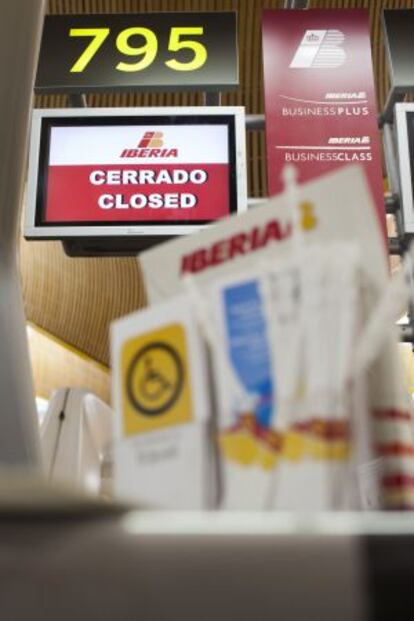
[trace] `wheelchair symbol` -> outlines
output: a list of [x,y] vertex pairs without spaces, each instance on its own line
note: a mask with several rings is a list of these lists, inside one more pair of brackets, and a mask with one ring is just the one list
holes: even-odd
[[129,401],[138,412],[147,416],[153,416],[162,414],[171,408],[180,396],[184,381],[184,371],[183,364],[178,354],[171,345],[161,342],[154,342],[141,349],[135,356],[129,366],[126,381],[126,389]]

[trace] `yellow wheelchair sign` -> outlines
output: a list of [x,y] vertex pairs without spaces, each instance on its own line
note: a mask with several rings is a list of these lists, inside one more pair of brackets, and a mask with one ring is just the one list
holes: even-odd
[[185,330],[181,324],[173,324],[126,341],[122,349],[121,360],[121,368],[123,384],[123,408],[124,430],[127,436],[139,433],[190,421],[192,417],[191,412],[191,388]]

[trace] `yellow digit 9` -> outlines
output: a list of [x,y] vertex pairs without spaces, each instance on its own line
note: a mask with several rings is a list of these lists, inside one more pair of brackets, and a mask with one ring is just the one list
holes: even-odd
[[173,27],[171,30],[168,48],[169,51],[175,52],[184,49],[190,49],[194,54],[193,59],[189,62],[180,62],[174,59],[164,62],[168,67],[176,71],[193,71],[201,68],[206,62],[208,55],[206,47],[201,42],[188,39],[181,40],[183,36],[187,37],[197,35],[199,36],[204,34],[204,27]]
[[[122,31],[118,36],[116,42],[116,47],[122,54],[130,56],[138,56],[143,55],[142,59],[134,63],[119,62],[115,69],[125,72],[130,72],[141,71],[151,65],[157,55],[158,43],[155,33],[149,29],[142,27],[132,27]],[[137,35],[142,36],[145,40],[145,44],[139,47],[131,46],[129,42],[130,38]]]
[[86,67],[95,55],[110,33],[110,28],[71,28],[69,32],[69,37],[92,37],[92,40],[70,70],[70,72],[83,72]]

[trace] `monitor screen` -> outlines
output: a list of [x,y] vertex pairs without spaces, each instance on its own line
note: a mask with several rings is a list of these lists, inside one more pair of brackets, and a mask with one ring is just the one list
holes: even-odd
[[187,232],[225,217],[246,207],[246,197],[242,198],[243,178],[240,168],[240,158],[244,145],[238,144],[237,116],[222,108],[209,113],[202,108],[192,108],[192,114],[182,112],[182,108],[163,113],[161,109],[153,109],[151,114],[139,112],[135,109],[121,113],[96,109],[74,113],[66,109],[64,116],[38,110],[33,126],[30,167],[32,180],[29,186],[29,214],[26,230],[26,237],[55,238],[87,234],[115,235],[129,233],[145,235],[149,227],[152,233],[167,231],[172,235],[180,228],[179,232]]
[[414,233],[414,127],[414,103],[397,103],[395,107],[395,124],[397,137],[398,153],[398,167],[400,172],[398,182],[399,188],[395,188],[395,180],[391,187],[391,191],[396,194],[400,194],[403,213],[403,217],[402,221],[404,232],[410,235]]

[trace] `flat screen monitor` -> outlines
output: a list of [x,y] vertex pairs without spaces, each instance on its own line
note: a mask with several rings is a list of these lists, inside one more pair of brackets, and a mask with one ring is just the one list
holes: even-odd
[[413,9],[399,10],[392,9],[383,11],[382,16],[385,44],[392,87],[397,89],[410,90],[414,87],[414,67],[412,62],[414,51],[414,40],[413,36],[414,18],[414,13]]
[[99,248],[100,252],[129,254],[171,237],[192,233],[233,213],[245,210],[247,206],[244,109],[239,107],[156,108],[35,110],[33,116],[29,168],[28,201],[25,235],[26,239],[61,239],[77,254],[77,250]]
[[414,185],[413,181],[414,169],[414,104],[410,103],[396,104],[395,111],[398,148],[398,155],[400,175],[400,179],[404,229],[405,233],[414,234]]

